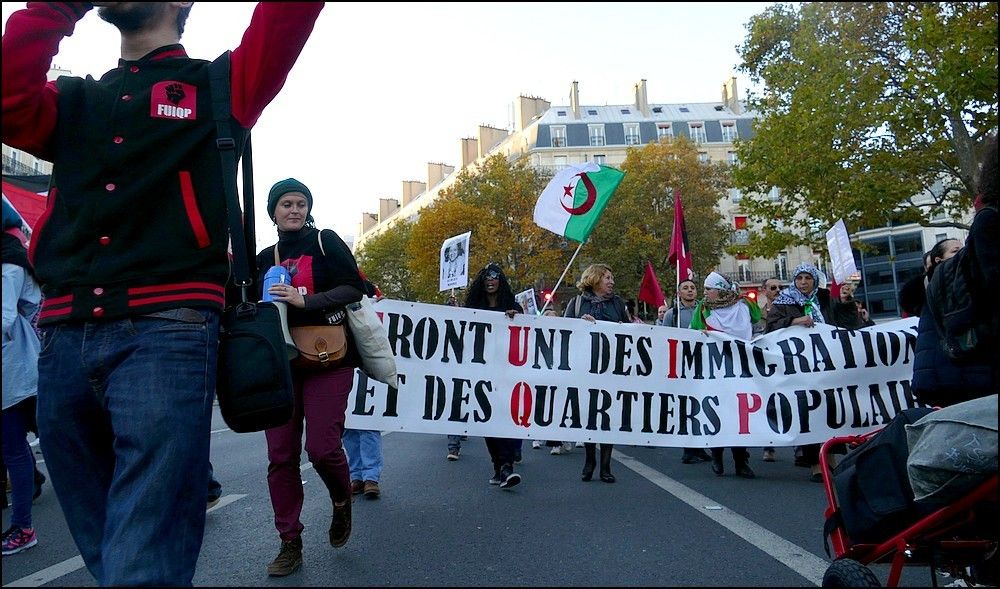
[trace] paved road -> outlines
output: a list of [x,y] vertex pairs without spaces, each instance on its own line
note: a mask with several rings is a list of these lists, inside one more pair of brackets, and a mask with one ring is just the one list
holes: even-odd
[[[344,548],[335,550],[326,543],[331,501],[313,468],[302,471],[307,498],[303,511],[304,566],[286,579],[268,579],[264,570],[279,548],[265,482],[264,435],[231,433],[216,413],[212,452],[216,473],[224,485],[223,502],[208,514],[207,531],[194,584],[201,586],[498,586],[818,586],[828,563],[822,543],[823,485],[807,482],[808,470],[792,466],[792,449],[779,449],[776,463],[762,463],[755,448],[750,462],[759,475],[755,480],[713,476],[707,464],[680,465],[680,448],[617,447],[613,467],[618,483],[580,482],[583,449],[559,457],[525,443],[523,463],[517,467],[525,482],[509,492],[487,485],[491,470],[484,442],[476,437],[465,443],[460,461],[447,462],[445,436],[393,433],[384,436],[383,499],[355,501],[353,536]],[[47,485],[33,512],[40,545],[3,560],[3,586],[94,586],[69,535],[51,487]],[[928,569],[906,570],[903,585],[929,586]],[[875,570],[885,580],[885,566]]]

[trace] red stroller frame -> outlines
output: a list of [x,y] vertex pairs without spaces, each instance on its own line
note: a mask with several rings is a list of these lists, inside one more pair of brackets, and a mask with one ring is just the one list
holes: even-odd
[[[862,544],[852,542],[841,525],[835,526],[830,534],[830,541],[835,559],[824,576],[823,587],[878,587],[879,580],[866,565],[891,562],[886,587],[897,587],[904,566],[930,566],[933,586],[937,586],[935,573],[937,564],[949,563],[953,573],[973,564],[980,563],[997,550],[998,526],[985,518],[995,517],[998,500],[998,475],[994,474],[961,499],[913,522],[910,526],[878,544]],[[820,463],[828,504],[824,513],[825,521],[835,517],[839,505],[835,494],[829,462],[829,453],[835,447],[846,444],[851,449],[877,434],[878,430],[866,434],[833,438],[824,443],[820,452]]]

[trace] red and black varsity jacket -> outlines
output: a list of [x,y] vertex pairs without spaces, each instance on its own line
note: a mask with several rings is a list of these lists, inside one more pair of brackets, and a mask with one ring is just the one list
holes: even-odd
[[[172,308],[192,306],[222,308],[229,269],[226,206],[209,89],[209,61],[190,59],[181,45],[164,46],[135,61],[124,61],[99,79],[64,76],[46,83],[46,74],[62,38],[72,34],[76,23],[92,6],[88,3],[29,2],[26,9],[12,14],[3,37],[3,142],[53,162],[53,180],[46,209],[33,233],[29,256],[46,296],[39,319],[40,325],[69,320],[113,319]],[[312,30],[323,3],[259,3],[241,44],[231,56],[231,96],[234,134],[247,131],[278,92]]]

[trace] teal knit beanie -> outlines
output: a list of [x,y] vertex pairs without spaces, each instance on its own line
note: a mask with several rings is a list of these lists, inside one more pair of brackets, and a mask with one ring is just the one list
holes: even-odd
[[308,205],[308,210],[307,217],[311,218],[311,211],[313,207],[313,198],[309,189],[301,182],[293,178],[289,178],[278,182],[273,185],[269,192],[267,203],[267,211],[270,218],[274,219],[276,207],[279,199],[284,195],[290,192],[301,192],[306,198]]

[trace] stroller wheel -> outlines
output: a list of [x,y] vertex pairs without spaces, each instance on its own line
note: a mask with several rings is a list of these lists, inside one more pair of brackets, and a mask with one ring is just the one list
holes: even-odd
[[866,566],[855,560],[845,558],[833,562],[828,568],[823,578],[822,587],[840,588],[881,587],[880,582],[873,572]]

